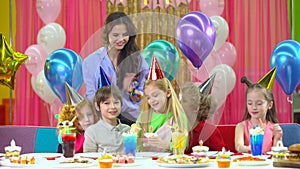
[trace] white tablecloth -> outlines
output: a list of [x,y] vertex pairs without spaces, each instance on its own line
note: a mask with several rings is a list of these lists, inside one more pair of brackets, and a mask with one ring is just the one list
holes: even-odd
[[[41,169],[45,169],[50,168],[48,169],[57,168],[83,168],[96,169],[100,169],[98,162],[95,160],[89,159],[93,163],[91,164],[75,164],[77,165],[71,164],[63,165],[58,162],[66,160],[61,154],[51,153],[34,153],[30,154],[25,154],[29,156],[34,156],[36,160],[36,164],[32,165],[22,165],[22,166],[23,167]],[[168,167],[168,168],[160,166],[159,165],[156,161],[151,158],[151,153],[143,153],[141,154],[137,154],[137,156],[135,164],[124,164],[120,166],[113,166],[113,168],[120,169],[139,169],[158,168],[171,169],[175,167]],[[287,168],[273,167],[272,159],[268,165],[258,166],[241,166],[239,165],[235,162],[231,162],[231,167],[229,168],[236,169],[273,169],[271,168],[279,169],[289,169]],[[5,169],[20,168],[21,166],[10,164],[6,161],[2,159],[1,161],[0,159],[1,169]],[[198,167],[196,168],[218,168],[215,160],[211,160],[210,164],[208,166],[204,166]],[[48,157],[57,156],[57,155],[61,157],[60,158],[56,158],[56,160],[48,160],[44,157]],[[166,154],[156,153],[152,153],[152,154],[159,155],[164,155]],[[76,157],[80,157],[84,154],[76,154]],[[92,157],[96,156],[95,153],[94,153],[89,156]]]

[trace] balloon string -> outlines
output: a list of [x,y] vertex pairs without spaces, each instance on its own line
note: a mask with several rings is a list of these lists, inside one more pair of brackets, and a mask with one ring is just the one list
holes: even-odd
[[290,96],[288,96],[287,99],[288,102],[292,104],[293,102],[290,98]]

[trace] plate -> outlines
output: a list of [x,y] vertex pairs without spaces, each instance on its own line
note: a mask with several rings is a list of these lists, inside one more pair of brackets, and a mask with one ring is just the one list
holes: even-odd
[[37,164],[23,164],[11,163],[7,158],[6,160],[2,160],[4,161],[0,163],[2,167],[3,166],[14,168],[18,168],[31,167],[35,166]]
[[157,162],[158,166],[169,168],[195,168],[202,167],[206,167],[210,165],[210,163],[193,164],[172,164],[162,163],[158,163]]
[[49,160],[54,160],[63,156],[62,155],[61,153],[29,153],[27,154],[23,154],[20,156],[27,156],[31,157],[32,156],[36,159],[43,158]]
[[148,158],[157,157],[168,156],[172,153],[162,152],[137,152],[136,155],[136,159],[141,158]]
[[[98,162],[94,161],[96,160],[87,159],[85,159],[89,161],[86,163],[60,163],[69,159],[66,158],[64,159],[58,160],[58,162],[52,167],[59,168],[85,168],[93,166],[98,165]],[[82,159],[78,158],[76,158],[80,160]]]
[[271,160],[268,160],[264,161],[238,161],[237,164],[241,166],[261,166],[270,165],[272,161]]
[[136,163],[123,164],[117,163],[113,163],[113,167],[132,167],[141,165],[141,163],[138,163],[134,162]]
[[102,156],[102,153],[78,153],[74,155],[76,156],[74,157],[81,158],[86,158],[95,160],[99,159],[97,158]]

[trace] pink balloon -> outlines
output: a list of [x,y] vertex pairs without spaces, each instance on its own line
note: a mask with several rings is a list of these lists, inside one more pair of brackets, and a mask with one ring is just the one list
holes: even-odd
[[221,15],[223,13],[224,7],[224,0],[200,0],[200,7],[201,11],[210,17],[211,16],[217,15]]
[[217,52],[220,59],[222,63],[222,64],[226,64],[232,67],[234,64],[236,60],[237,55],[236,50],[236,49],[233,44],[232,44],[229,42],[225,42],[222,46]]
[[45,24],[47,24],[51,22],[54,22],[57,18],[60,12],[61,6],[61,1],[59,0],[37,0],[36,3],[36,9],[40,18],[42,19]]
[[46,61],[48,55],[47,53],[41,45],[35,44],[30,46],[26,49],[25,54],[28,55],[28,58],[24,64],[27,69],[34,77],[37,76],[40,71],[43,70],[45,61]]

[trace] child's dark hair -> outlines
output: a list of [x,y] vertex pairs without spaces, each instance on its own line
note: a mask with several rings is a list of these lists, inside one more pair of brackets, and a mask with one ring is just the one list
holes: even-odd
[[[262,86],[263,85],[257,84],[252,84],[247,88],[246,93],[246,99],[247,101],[247,97],[248,93],[254,90],[259,90],[264,96],[268,103],[273,102],[272,108],[267,110],[266,119],[266,120],[271,122],[274,123],[278,123],[278,119],[277,119],[275,103],[274,98],[272,91],[269,90]],[[243,119],[244,120],[250,119],[251,117],[248,111],[247,107],[246,105],[245,112]]]
[[119,99],[121,103],[122,106],[122,96],[121,92],[117,86],[105,86],[103,87],[98,89],[94,97],[94,103],[96,103],[100,108],[100,103],[105,101],[112,95],[115,99]]

